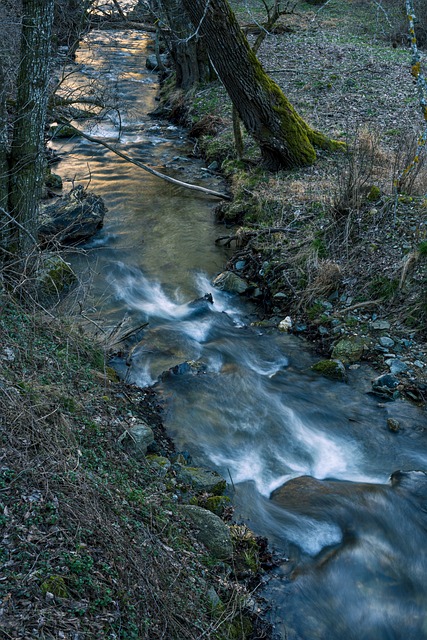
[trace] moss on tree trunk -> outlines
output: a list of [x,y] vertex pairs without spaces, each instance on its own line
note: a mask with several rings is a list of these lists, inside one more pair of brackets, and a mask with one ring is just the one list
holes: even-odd
[[222,0],[181,0],[194,26],[205,39],[212,62],[247,130],[259,145],[265,165],[272,170],[295,167],[312,164],[316,158],[315,146],[325,149],[341,148],[343,144],[329,139],[324,135],[310,127],[300,116],[278,86],[266,73],[248,43],[227,1]]

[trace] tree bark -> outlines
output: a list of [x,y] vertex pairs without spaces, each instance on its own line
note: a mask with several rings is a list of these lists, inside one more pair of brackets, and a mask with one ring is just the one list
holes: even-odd
[[270,170],[276,170],[312,164],[316,159],[315,147],[331,149],[342,147],[343,144],[331,140],[308,125],[296,111],[275,82],[266,74],[238,24],[227,0],[182,0],[182,4],[198,33],[204,37],[213,65],[238,112],[245,127],[259,145],[264,163]]
[[[8,167],[8,116],[6,100],[6,80],[4,76],[4,68],[0,55],[0,209],[6,210],[8,206],[8,178],[9,174]],[[0,229],[0,242],[1,244],[3,234]],[[3,220],[0,213],[0,225],[2,226]]]
[[209,81],[213,74],[205,44],[194,32],[192,25],[186,13],[182,11],[182,5],[180,0],[160,0],[159,2],[171,31],[168,37],[168,43],[173,60],[176,72],[176,78],[175,83],[176,87],[185,91],[198,84]]
[[44,134],[48,94],[49,68],[52,26],[54,7],[54,0],[23,0],[23,16],[20,60],[17,85],[16,116],[13,129],[13,135],[9,167],[10,171],[9,192],[9,212],[18,223],[10,226],[10,232],[8,240],[8,249],[13,253],[27,254],[33,247],[33,240],[37,235],[37,220],[38,204],[43,184],[45,167],[44,150]]

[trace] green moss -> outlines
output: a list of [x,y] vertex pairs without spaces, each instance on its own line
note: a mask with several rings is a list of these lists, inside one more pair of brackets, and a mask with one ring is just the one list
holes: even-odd
[[372,185],[369,191],[367,196],[367,200],[370,202],[377,202],[381,197],[381,192],[378,186],[374,185]]
[[76,276],[70,264],[66,262],[58,255],[51,255],[44,258],[42,264],[39,269],[37,277],[41,293],[43,294],[50,295],[60,294],[76,281]]
[[322,360],[312,365],[311,369],[316,372],[328,378],[342,381],[346,378],[344,369],[342,364],[334,360]]
[[231,505],[231,501],[228,496],[218,495],[207,498],[206,502],[203,506],[210,511],[219,516],[223,515],[225,509]]
[[49,133],[52,138],[66,138],[77,137],[81,135],[74,127],[64,124],[58,125],[52,125],[49,130]]
[[427,241],[423,241],[418,245],[417,249],[420,255],[421,256],[426,257],[427,255]]
[[46,186],[52,189],[56,189],[58,190],[62,189],[63,184],[61,176],[58,175],[53,173],[49,170],[48,170],[46,174],[45,181]]

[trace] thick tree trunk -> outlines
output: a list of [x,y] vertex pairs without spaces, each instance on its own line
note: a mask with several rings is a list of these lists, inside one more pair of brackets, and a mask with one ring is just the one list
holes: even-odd
[[195,28],[205,38],[211,60],[246,128],[260,146],[263,159],[267,167],[274,170],[311,164],[316,160],[315,146],[323,148],[336,148],[342,145],[313,130],[299,115],[277,85],[265,72],[242,32],[233,13],[226,0],[181,0],[183,5]]
[[44,134],[48,92],[49,66],[54,0],[23,0],[23,16],[20,63],[17,86],[16,117],[14,124],[12,145],[10,157],[9,212],[17,223],[10,226],[11,231],[8,243],[8,249],[14,253],[26,254],[32,249],[37,232],[37,220],[38,202],[42,189],[45,169],[44,150]]
[[194,30],[188,16],[183,12],[180,0],[161,0],[159,2],[171,31],[168,41],[176,72],[176,87],[185,91],[196,85],[210,80],[213,74],[205,44],[201,39],[194,34]]

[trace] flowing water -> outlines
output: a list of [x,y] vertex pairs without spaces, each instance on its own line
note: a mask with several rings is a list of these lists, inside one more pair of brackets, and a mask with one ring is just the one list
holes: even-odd
[[[80,270],[89,265],[92,298],[84,303],[96,307],[112,325],[128,313],[135,323],[149,322],[142,342],[133,352],[127,380],[142,386],[155,383],[165,402],[165,423],[179,450],[189,450],[195,463],[216,469],[234,482],[230,489],[238,518],[248,523],[257,534],[266,536],[283,557],[263,593],[272,604],[271,618],[279,638],[339,640],[346,639],[380,640],[427,637],[426,529],[427,483],[426,413],[402,401],[383,402],[369,394],[371,372],[363,367],[350,372],[350,384],[332,383],[310,372],[313,357],[301,339],[251,326],[252,309],[238,298],[214,289],[209,281],[222,269],[227,254],[213,243],[224,230],[215,226],[213,217],[214,199],[164,183],[126,163],[101,146],[80,139],[53,143],[65,155],[58,170],[68,182],[82,182],[104,198],[108,211],[103,229],[73,261]],[[79,124],[133,157],[189,181],[179,167],[191,167],[191,180],[220,191],[221,182],[204,171],[201,162],[186,159],[189,147],[182,130],[146,116],[156,106],[157,78],[145,70],[146,34],[118,32],[108,34],[93,32],[79,50],[80,73],[73,78],[74,86],[89,86],[100,75],[120,110],[120,120],[114,110],[103,124]],[[388,416],[400,420],[403,429],[393,434],[387,427]],[[161,373],[191,360],[200,366],[183,366],[158,381]],[[197,299],[211,292],[214,303]]]

